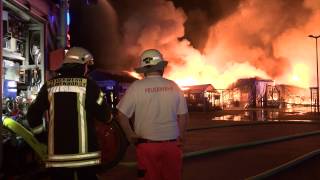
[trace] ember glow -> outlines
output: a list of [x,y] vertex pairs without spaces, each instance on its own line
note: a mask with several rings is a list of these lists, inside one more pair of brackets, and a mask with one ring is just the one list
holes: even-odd
[[311,71],[307,65],[303,64],[295,64],[293,67],[292,72],[292,76],[290,80],[289,78],[289,84],[291,84],[296,85],[301,87],[305,87],[307,88],[309,86],[310,78],[308,73],[306,73]]
[[142,79],[143,77],[139,74],[133,71],[124,71],[124,72],[129,74],[131,76],[137,79]]

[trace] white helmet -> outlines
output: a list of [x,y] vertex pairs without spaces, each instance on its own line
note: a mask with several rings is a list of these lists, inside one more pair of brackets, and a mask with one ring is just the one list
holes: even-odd
[[165,61],[162,55],[158,50],[154,49],[148,49],[143,52],[140,58],[140,67],[134,69],[138,73],[155,72],[153,71],[163,70],[168,63],[168,61]]
[[71,47],[67,52],[65,56],[63,64],[68,64],[72,63],[81,64],[86,64],[93,65],[94,63],[92,54],[87,50],[81,47]]

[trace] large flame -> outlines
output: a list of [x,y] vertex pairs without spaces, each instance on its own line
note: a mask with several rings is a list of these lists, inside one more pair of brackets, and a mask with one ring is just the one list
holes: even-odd
[[[130,71],[139,65],[139,55],[144,49],[155,48],[160,50],[169,64],[165,72],[165,77],[174,80],[181,86],[186,85],[210,83],[218,89],[223,89],[240,78],[252,77],[256,76],[274,80],[278,83],[296,85],[307,88],[316,84],[316,70],[315,39],[309,38],[309,34],[320,35],[320,0],[270,0],[266,1],[258,0],[240,0],[231,11],[221,18],[214,21],[205,21],[208,16],[196,7],[187,13],[187,9],[175,6],[178,0],[141,0],[137,3],[131,0],[124,0],[120,1],[99,1],[101,9],[100,11],[89,7],[91,14],[98,13],[98,17],[102,16],[113,17],[111,23],[105,26],[106,18],[96,18],[95,23],[101,24],[100,31],[95,28],[93,33],[90,26],[88,31],[80,31],[85,33],[90,32],[94,36],[82,36],[88,38],[87,43],[96,49],[97,58],[101,67],[126,70]],[[198,23],[206,24],[206,31],[192,32],[204,43],[202,48],[194,48],[186,35],[185,28],[186,21],[196,19]],[[105,31],[103,27],[110,27],[110,33],[106,35]],[[209,0],[202,3],[210,2],[213,7],[218,2]],[[82,20],[88,22],[93,19],[88,17]],[[106,59],[106,50],[112,51]],[[113,38],[100,38],[103,34]],[[192,2],[187,0],[182,3]]]
[[[268,1],[267,4],[258,0],[247,0],[241,3],[238,10],[225,19],[211,26],[208,40],[203,54],[195,50],[191,47],[177,49],[184,52],[183,58],[186,63],[182,66],[174,66],[167,76],[176,81],[180,86],[185,85],[209,83],[213,84],[216,88],[225,88],[230,84],[239,78],[258,76],[264,78],[275,80],[277,83],[290,84],[306,88],[310,86],[314,86],[316,81],[315,66],[315,41],[306,36],[310,33],[320,33],[320,20],[319,1],[304,0],[304,5],[306,9],[312,9],[311,14],[307,16],[302,11],[294,12],[303,17],[298,17],[291,13],[293,20],[290,22],[283,22],[282,16],[287,14],[282,11],[282,4],[277,1]],[[263,17],[264,12],[269,14]]]
[[129,74],[131,76],[137,79],[142,79],[143,78],[142,75],[139,74],[133,71],[124,71],[124,72]]

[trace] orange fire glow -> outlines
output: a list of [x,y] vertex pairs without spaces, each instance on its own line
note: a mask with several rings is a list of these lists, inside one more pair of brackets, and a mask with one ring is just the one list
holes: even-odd
[[308,88],[309,86],[310,78],[310,74],[306,72],[310,72],[310,68],[307,65],[303,64],[295,64],[292,71],[292,75],[291,79],[288,79],[289,83],[295,85],[302,87]]
[[139,74],[133,71],[123,71],[129,74],[131,76],[137,79],[142,79],[142,76]]
[[[281,18],[283,13],[277,1],[273,1],[268,5],[257,0],[245,0],[241,5],[238,10],[228,17],[211,26],[208,40],[204,52],[200,52],[192,47],[187,43],[177,43],[175,48],[164,49],[164,55],[169,54],[168,60],[176,58],[172,55],[172,51],[179,52],[174,54],[185,61],[184,65],[171,63],[171,70],[165,74],[166,77],[175,81],[181,86],[210,83],[218,89],[224,89],[240,78],[259,77],[273,80],[280,84],[289,84],[305,88],[315,85],[316,80],[315,65],[315,43],[314,39],[308,38],[308,34],[320,34],[320,8],[316,1],[308,0],[304,0],[304,7],[312,9],[312,13],[304,22],[297,20],[300,24],[297,26],[289,26],[280,30],[274,27],[274,19]],[[261,11],[267,11],[271,8],[273,13],[266,16],[261,16]],[[261,46],[255,46],[256,43],[261,43]],[[285,21],[281,26],[286,27]],[[279,35],[273,35],[279,31]]]
[[[173,80],[181,86],[200,84],[211,84],[217,89],[224,89],[240,78],[258,77],[275,81],[278,84],[287,84],[307,88],[315,85],[316,80],[315,61],[315,40],[307,36],[311,34],[320,35],[320,9],[319,0],[308,0],[296,1],[288,8],[288,1],[270,0],[266,3],[260,0],[246,0],[240,1],[239,5],[233,12],[214,22],[209,22],[206,36],[201,50],[193,47],[191,42],[187,38],[185,26],[189,14],[178,8],[170,1],[151,1],[158,4],[154,6],[147,6],[146,11],[135,11],[135,16],[129,18],[124,27],[124,33],[129,35],[124,37],[125,46],[130,56],[135,57],[145,49],[154,48],[159,49],[169,63],[164,76],[169,79]],[[138,74],[129,72],[133,77],[142,78]]]

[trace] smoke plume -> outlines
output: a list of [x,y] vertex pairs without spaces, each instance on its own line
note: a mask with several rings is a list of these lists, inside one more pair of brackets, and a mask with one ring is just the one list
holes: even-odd
[[[131,71],[139,65],[139,55],[144,49],[153,48],[159,49],[169,63],[165,76],[176,81],[181,84],[204,83],[211,83],[217,88],[225,88],[231,83],[240,78],[257,76],[275,80],[280,83],[293,84],[305,87],[314,85],[316,75],[314,70],[315,62],[315,40],[306,36],[310,34],[320,34],[320,2],[316,0],[270,0],[266,1],[256,0],[207,0],[203,1],[191,0],[182,1],[174,0],[141,0],[137,1],[127,0],[99,0],[96,5],[86,6],[75,0],[71,0],[71,7],[78,20],[72,23],[75,30],[81,26],[81,31],[74,30],[71,38],[75,39],[73,44],[83,44],[92,51],[98,62],[98,67],[106,70]],[[90,24],[90,26],[83,26],[83,24]],[[79,37],[84,41],[78,41]]]

